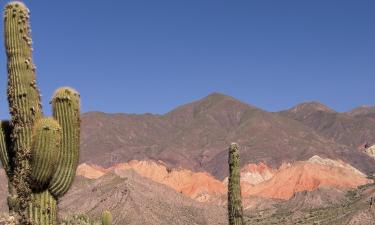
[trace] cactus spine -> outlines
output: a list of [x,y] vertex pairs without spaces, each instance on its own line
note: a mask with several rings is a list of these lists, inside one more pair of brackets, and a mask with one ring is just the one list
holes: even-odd
[[29,9],[21,2],[13,1],[6,5],[4,12],[4,30],[8,75],[8,86],[7,93],[11,118],[10,122],[5,121],[1,122],[0,131],[0,158],[8,176],[9,190],[8,205],[11,213],[15,215],[19,224],[26,225],[55,225],[57,221],[57,199],[65,194],[73,181],[78,161],[79,143],[79,94],[71,88],[61,88],[56,91],[52,99],[53,118],[43,118],[39,91],[36,84],[35,73],[35,67],[32,60],[32,45],[29,22]]
[[112,225],[112,220],[113,220],[111,212],[107,210],[105,210],[102,214],[102,225]]
[[229,169],[228,192],[228,211],[229,225],[244,225],[243,216],[243,211],[241,195],[240,176],[240,161],[239,148],[236,143],[231,143],[229,150],[229,157],[228,161],[229,165]]

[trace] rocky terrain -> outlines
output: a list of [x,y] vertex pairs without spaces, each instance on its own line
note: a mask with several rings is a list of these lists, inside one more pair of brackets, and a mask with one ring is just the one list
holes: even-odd
[[[273,209],[268,209],[255,212],[247,212],[246,223],[251,224],[263,225],[276,224],[288,225],[295,224],[306,224],[313,225],[317,224],[328,225],[370,225],[374,224],[375,218],[374,198],[375,192],[375,187],[372,183],[371,185],[361,186],[360,188],[344,193],[346,194],[327,192],[331,195],[336,195],[336,201],[323,204],[321,190],[310,192],[304,192],[297,195],[289,201],[275,204]],[[325,191],[323,193],[328,194]]]
[[364,152],[370,156],[371,157],[375,159],[375,145],[373,145],[369,147],[364,149]]
[[[225,188],[226,180],[220,181],[206,173],[188,171],[187,169],[172,170],[159,163],[146,161],[130,161],[107,169],[82,163],[78,169],[76,178],[72,188],[61,202],[60,216],[64,218],[74,214],[84,214],[97,221],[102,210],[107,209],[111,210],[115,216],[115,224],[152,224],[157,225],[172,224],[226,224]],[[328,160],[317,157],[313,157],[308,161],[283,166],[276,170],[268,170],[265,165],[246,165],[242,170],[245,212],[247,220],[253,224],[315,224],[348,224],[349,220],[353,224],[367,224],[362,221],[372,221],[373,212],[371,206],[371,196],[374,196],[375,188],[371,183],[361,172],[350,166],[339,161]],[[324,179],[312,171],[300,170],[300,165],[316,166],[323,166],[326,170],[339,171],[339,174],[333,173]],[[272,194],[280,198],[263,197],[246,193],[246,187],[264,187],[259,189]],[[2,212],[6,211],[6,183],[5,174],[1,173],[0,178],[2,190],[0,198]],[[297,190],[300,185],[307,185],[312,190],[295,192],[291,196],[287,195],[279,196],[279,189]],[[289,182],[285,177],[286,172],[288,178],[299,177],[298,182]],[[351,188],[361,183],[365,184],[356,189]],[[305,175],[299,175],[306,173],[312,175],[312,180]],[[341,219],[336,218],[343,213]],[[291,172],[297,171],[297,175]],[[316,178],[320,179],[317,184]],[[254,181],[251,186],[250,181]]]
[[346,113],[339,113],[317,102],[309,102],[300,104],[288,110],[278,113],[287,117],[294,119],[313,129],[319,134],[340,144],[354,148],[360,148],[364,145],[373,143],[375,140],[375,114],[373,113],[374,109],[371,107],[360,107]]
[[72,189],[61,203],[61,216],[64,217],[76,213],[83,213],[89,215],[90,217],[98,220],[102,211],[107,209],[111,211],[114,216],[114,224],[148,224],[152,225],[173,224],[178,224],[182,225],[187,224],[226,224],[226,212],[224,207],[200,203],[176,192],[162,185],[140,176],[133,171],[128,170],[119,176],[111,172],[103,176],[96,180],[88,180],[83,177],[78,177]]
[[[201,198],[195,198],[197,192],[178,192],[174,187],[154,181],[141,175],[141,171],[136,172],[139,165],[151,163],[133,163],[133,169],[109,170],[101,176],[95,179],[89,179],[79,175],[74,184],[73,188],[61,203],[62,208],[61,217],[76,213],[84,213],[95,219],[97,219],[103,209],[110,209],[117,217],[114,224],[153,224],[157,225],[168,224],[227,224],[226,215],[225,196],[222,196],[222,201],[212,201],[208,202]],[[297,192],[288,199],[265,198],[254,196],[244,196],[246,220],[251,224],[364,224],[372,224],[375,217],[374,208],[374,201],[375,187],[372,182],[356,189],[340,188],[324,185],[310,191]],[[201,188],[201,193],[207,191],[205,188]],[[190,187],[196,186],[193,181]]]

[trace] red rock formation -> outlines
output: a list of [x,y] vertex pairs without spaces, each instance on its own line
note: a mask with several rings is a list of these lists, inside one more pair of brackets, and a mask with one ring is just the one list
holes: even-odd
[[298,162],[292,165],[285,165],[275,174],[273,178],[258,185],[254,186],[244,185],[243,189],[243,195],[248,196],[253,195],[267,198],[290,199],[295,193],[305,191],[312,191],[320,187],[328,187],[343,190],[356,187],[370,182],[364,175],[361,175],[354,171],[349,165],[346,167],[342,167],[331,165],[326,165],[308,161],[306,162]]
[[[325,187],[343,190],[356,187],[370,182],[362,173],[348,164],[337,160],[325,159],[315,156],[308,161],[302,161],[291,164],[284,164],[277,170],[272,169],[263,163],[257,164],[249,164],[243,167],[241,171],[242,175],[242,194],[244,198],[255,196],[267,198],[288,199],[298,192],[315,190],[320,187]],[[107,169],[95,166],[84,164],[80,165],[76,173],[94,180],[109,171],[113,171],[120,176],[128,170],[133,170],[142,176],[167,186],[185,195],[202,202],[210,202],[218,204],[225,204],[226,186],[226,178],[223,182],[218,180],[206,172],[194,172],[184,169],[170,169],[161,163],[149,161],[138,161],[134,160],[127,163],[121,163]]]
[[121,176],[121,173],[129,169],[133,170],[142,176],[146,177],[156,182],[164,184],[169,187],[177,191],[194,199],[197,199],[203,201],[210,201],[210,197],[221,195],[226,193],[225,187],[222,182],[219,181],[209,174],[205,172],[193,172],[189,170],[182,169],[176,170],[170,170],[165,166],[161,164],[149,161],[138,161],[134,160],[127,163],[119,164],[112,168],[115,172],[117,174]]
[[89,165],[85,163],[83,163],[78,166],[76,174],[90,179],[96,179],[104,175],[108,170],[103,168],[99,166],[93,165]]
[[241,180],[248,183],[253,185],[261,183],[272,178],[274,175],[276,171],[273,169],[269,168],[266,164],[262,163],[258,163],[260,164],[248,164],[244,166],[241,170]]

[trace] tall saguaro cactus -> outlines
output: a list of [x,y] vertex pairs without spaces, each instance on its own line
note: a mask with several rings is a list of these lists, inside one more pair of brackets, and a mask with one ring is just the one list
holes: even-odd
[[0,125],[0,158],[8,177],[9,190],[8,205],[11,213],[15,215],[20,225],[55,225],[57,221],[57,199],[67,192],[74,178],[79,156],[79,123],[80,105],[79,94],[71,88],[61,88],[56,91],[52,99],[53,118],[44,118],[40,100],[40,94],[36,85],[35,68],[32,59],[32,45],[29,22],[29,10],[22,2],[14,1],[6,5],[4,16],[4,30],[8,75],[8,99],[11,118],[10,122],[4,120]]
[[228,192],[228,211],[229,225],[244,225],[243,216],[243,211],[241,195],[240,176],[240,159],[239,148],[236,143],[231,143],[229,150],[229,157],[228,161],[229,165],[229,169]]

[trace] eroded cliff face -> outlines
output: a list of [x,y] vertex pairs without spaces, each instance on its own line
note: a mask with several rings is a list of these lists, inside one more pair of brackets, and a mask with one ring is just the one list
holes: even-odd
[[[293,163],[284,163],[277,169],[272,169],[263,163],[255,164],[247,164],[241,169],[242,192],[243,198],[258,197],[273,199],[281,199],[285,200],[289,199],[299,192],[308,191],[313,191],[321,187],[342,190],[353,188],[370,182],[363,173],[343,161],[323,158],[318,156],[314,156],[306,161],[300,161]],[[175,169],[168,168],[162,162],[144,161],[133,160],[127,163],[120,163],[108,168],[104,168],[94,165],[82,164],[78,167],[77,174],[92,179],[96,179],[112,171],[120,177],[127,173],[127,171],[132,170],[144,177],[158,183],[163,184],[179,193],[201,202],[206,202],[216,204],[226,204],[226,197],[227,177],[222,182],[206,172],[194,172],[183,168]]]

